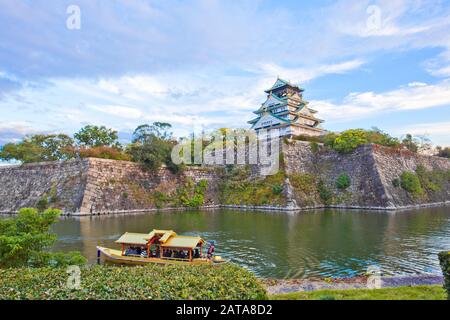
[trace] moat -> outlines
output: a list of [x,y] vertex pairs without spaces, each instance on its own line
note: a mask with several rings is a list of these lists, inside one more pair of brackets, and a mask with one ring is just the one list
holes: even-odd
[[226,210],[206,211],[168,212],[129,215],[122,215],[70,218],[63,218],[53,229],[58,235],[57,249],[68,251],[79,250],[94,264],[96,260],[96,244],[115,247],[114,241],[125,231],[136,232],[147,232],[153,228],[174,229],[180,234],[193,235],[199,234],[207,240],[216,240],[217,246],[216,253],[255,272],[259,277],[274,278],[333,277],[350,277],[364,274],[368,266],[375,265],[380,267],[386,275],[394,275],[424,273],[440,273],[437,257],[438,252],[450,247],[450,207],[441,207],[399,212],[385,212],[330,210],[300,213],[296,214],[251,212]]

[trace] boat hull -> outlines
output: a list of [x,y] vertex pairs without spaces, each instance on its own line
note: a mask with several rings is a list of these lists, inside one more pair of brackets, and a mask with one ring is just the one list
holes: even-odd
[[141,265],[152,264],[175,265],[215,265],[217,264],[208,259],[202,258],[193,259],[192,261],[188,261],[172,260],[157,258],[147,258],[128,256],[122,256],[122,252],[118,250],[97,246],[97,249],[100,253],[99,257],[104,261],[108,263],[130,265]]

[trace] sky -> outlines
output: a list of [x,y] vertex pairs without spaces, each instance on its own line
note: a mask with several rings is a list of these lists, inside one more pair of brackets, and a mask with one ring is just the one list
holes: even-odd
[[186,1],[176,0],[88,0],[84,1],[0,0],[0,144],[18,141],[26,134],[43,133],[73,133],[86,124],[103,125],[118,130],[121,141],[126,143],[137,125],[159,121],[172,123],[175,135],[184,136],[199,128],[208,131],[222,127],[249,128],[247,123],[267,97],[263,90],[270,88],[278,76],[304,88],[304,97],[325,121],[322,127],[331,131],[377,127],[398,137],[408,133],[428,136],[435,145],[450,146],[450,0],[327,1],[201,0]]

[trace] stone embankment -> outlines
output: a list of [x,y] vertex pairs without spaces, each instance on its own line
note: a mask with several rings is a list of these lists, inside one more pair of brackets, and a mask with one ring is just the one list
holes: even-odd
[[[408,152],[372,145],[361,146],[351,154],[341,154],[298,141],[289,141],[282,144],[282,157],[281,168],[284,181],[282,188],[283,205],[269,203],[265,200],[257,203],[222,203],[223,181],[227,178],[222,167],[191,167],[178,174],[174,174],[164,167],[155,173],[142,170],[140,165],[132,162],[98,159],[93,158],[60,162],[39,163],[0,167],[0,213],[12,213],[23,207],[32,207],[44,200],[50,206],[62,209],[65,214],[85,215],[96,214],[139,212],[164,209],[169,210],[193,207],[200,200],[206,210],[221,207],[249,210],[290,211],[330,207],[337,208],[393,210],[423,206],[450,204],[450,159],[418,155]],[[394,183],[406,171],[414,173],[419,166],[430,172],[444,174],[438,185],[428,188],[419,196],[410,193]],[[336,182],[342,174],[349,177],[349,185],[344,191],[336,187]]]

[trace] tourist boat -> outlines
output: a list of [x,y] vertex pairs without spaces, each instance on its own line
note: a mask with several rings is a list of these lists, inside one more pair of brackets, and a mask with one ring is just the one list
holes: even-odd
[[150,263],[165,264],[186,264],[190,265],[213,264],[219,264],[227,262],[219,256],[207,256],[202,252],[205,245],[209,244],[209,246],[214,245],[214,242],[206,242],[201,237],[183,236],[179,236],[172,230],[152,230],[149,234],[127,232],[114,242],[121,245],[120,250],[97,246],[98,254],[98,259],[102,258],[106,262],[118,264],[122,264],[141,265]]

